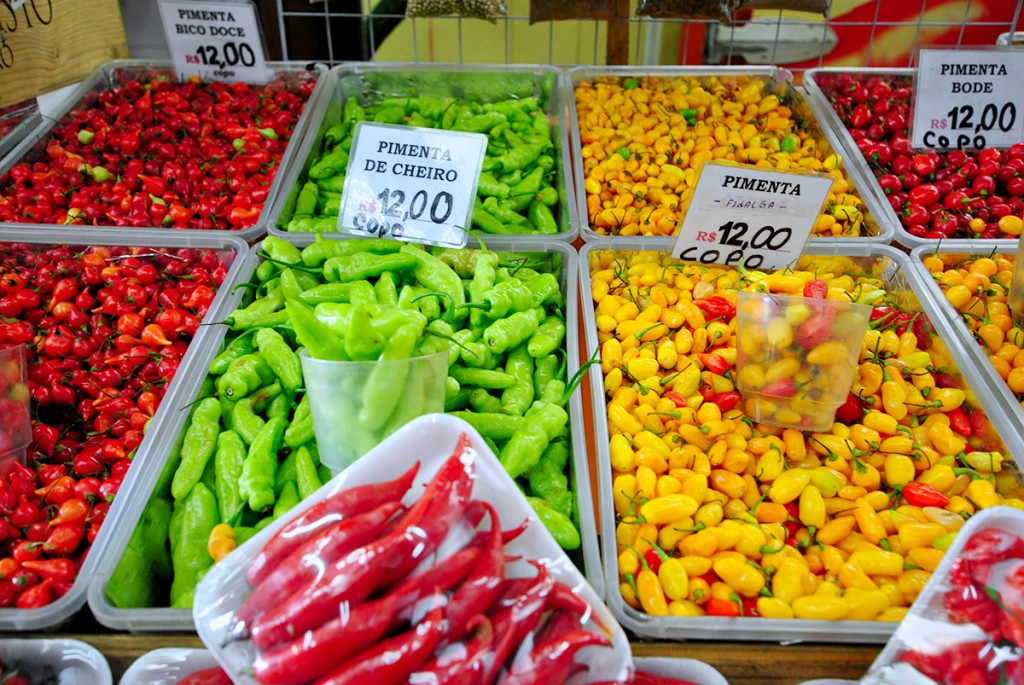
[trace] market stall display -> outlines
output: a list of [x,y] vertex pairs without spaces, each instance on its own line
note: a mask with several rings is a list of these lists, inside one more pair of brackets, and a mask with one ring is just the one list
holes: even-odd
[[[1013,423],[996,401],[980,406],[972,388],[984,387],[976,368],[956,365],[961,358],[941,317],[927,316],[903,274],[910,269],[900,252],[879,246],[835,256],[812,247],[792,270],[768,273],[677,262],[657,252],[617,251],[612,242],[598,242],[583,249],[581,277],[592,302],[584,308],[589,350],[601,349],[602,369],[590,372],[597,426],[607,426],[609,439],[598,439],[603,552],[610,608],[629,630],[650,637],[694,638],[726,635],[743,639],[884,641],[922,588],[966,516],[1003,502],[1020,504],[1019,473],[999,436],[1013,439]],[[809,304],[773,332],[782,345],[792,340],[811,349],[819,364],[836,356],[824,349],[832,323],[814,312],[814,300],[823,297],[872,305],[871,323],[860,347],[853,385],[830,430],[810,433],[751,422],[734,367],[738,348],[749,341],[734,337],[737,289],[803,297]],[[798,399],[813,370],[785,363],[768,368],[746,367],[744,382]]]
[[[627,639],[594,592],[549,533],[481,436],[463,421],[441,414],[415,419],[213,569],[198,587],[194,621],[201,636],[237,683],[269,683],[352,682],[369,677],[378,682],[451,682],[470,676],[481,682],[558,682],[578,673],[577,682],[624,678],[632,667]],[[381,536],[350,545],[335,560],[318,540],[331,538],[337,518],[397,501],[401,501],[396,524]],[[307,554],[321,560],[328,570],[300,584],[283,578]],[[270,547],[286,543],[293,554],[276,567],[253,566]],[[347,601],[351,615],[337,616],[333,601]],[[416,475],[381,482],[381,473],[410,473]],[[364,601],[376,590],[381,591],[373,601]]]
[[[287,172],[285,189],[271,208],[270,233],[337,234],[338,214],[355,124],[361,121],[486,134],[488,143],[473,213],[472,225],[463,228],[490,240],[492,236],[536,236],[543,239],[571,240],[576,234],[576,210],[571,193],[571,172],[567,161],[568,139],[561,75],[555,68],[532,66],[353,64],[335,68],[327,77],[324,96],[311,120],[311,130]],[[409,197],[398,210],[414,211]],[[429,159],[412,159],[413,164],[425,164],[429,174]]]
[[292,136],[305,130],[304,110],[313,97],[323,69],[308,70],[297,65],[269,64],[272,77],[267,85],[204,83],[194,80],[177,82],[170,64],[128,60],[108,63],[95,71],[48,121],[23,139],[0,167],[0,221],[51,225],[51,230],[69,225],[146,228],[176,228],[233,232],[250,241],[266,231],[259,223],[264,206],[276,191],[274,180]]
[[82,606],[98,556],[88,552],[102,548],[110,531],[103,520],[120,505],[115,495],[134,462],[133,457],[157,423],[158,409],[181,370],[186,376],[193,342],[206,336],[200,325],[210,308],[216,308],[219,286],[237,269],[248,248],[234,238],[159,235],[126,240],[103,232],[68,229],[61,245],[53,244],[33,228],[6,228],[0,245],[2,336],[5,345],[25,345],[31,410],[31,442],[25,463],[16,465],[0,482],[0,597],[0,628],[21,630],[56,627]]
[[[210,372],[191,379],[170,410],[173,417],[159,445],[153,444],[154,469],[131,483],[135,498],[124,519],[126,533],[109,547],[90,593],[93,612],[105,625],[138,630],[191,629],[191,591],[215,561],[312,493],[331,473],[320,461],[308,397],[302,385],[298,348],[324,358],[343,350],[349,358],[377,358],[387,341],[449,350],[445,409],[475,425],[527,493],[545,524],[580,566],[595,574],[598,566],[587,472],[579,395],[571,392],[577,362],[575,253],[564,243],[511,245],[512,252],[432,249],[384,239],[317,241],[300,248],[279,237],[269,236],[253,251],[232,287],[236,294],[217,315],[223,325],[214,326],[212,343],[197,363]],[[372,387],[378,410],[367,414],[378,423],[400,425],[410,418],[399,394],[386,378]],[[189,533],[176,539],[171,511],[178,511]],[[156,559],[163,559],[165,575],[144,574]]]
[[856,164],[865,166],[877,181],[864,189],[876,214],[898,222],[897,241],[909,247],[952,238],[1016,239],[1024,228],[1024,180],[1019,171],[1024,168],[1024,145],[1015,145],[1005,150],[994,149],[937,151],[912,149],[909,136],[912,122],[913,70],[866,69],[862,70],[823,69],[808,71],[804,80],[821,116],[844,139],[846,148],[862,153]]
[[802,95],[788,82],[789,73],[773,68],[607,68],[579,67],[571,69],[568,76],[574,95],[570,103],[577,204],[585,240],[619,236],[659,238],[658,244],[668,245],[682,225],[676,211],[685,210],[701,163],[714,160],[734,161],[771,169],[790,169],[830,174],[835,180],[827,205],[815,224],[811,236],[887,244],[894,233],[889,223],[867,211],[861,193],[871,177],[862,177],[857,168],[845,163],[830,130],[820,126]]

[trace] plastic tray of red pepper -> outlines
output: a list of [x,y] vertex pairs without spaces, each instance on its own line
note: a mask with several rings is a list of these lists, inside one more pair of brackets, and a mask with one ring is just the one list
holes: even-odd
[[6,227],[0,249],[0,316],[0,345],[26,343],[33,434],[27,460],[0,481],[0,630],[49,629],[69,618],[85,601],[93,570],[115,525],[102,525],[106,518],[116,518],[122,499],[115,496],[125,478],[142,468],[130,468],[139,449],[150,441],[162,418],[157,409],[176,384],[170,379],[190,376],[191,343],[208,337],[200,323],[207,312],[218,307],[219,285],[239,268],[248,248],[239,238],[198,235],[138,234],[129,241],[108,231],[65,229],[60,246],[39,238],[47,232],[34,227]]
[[839,135],[856,163],[877,180],[865,189],[873,212],[896,224],[896,241],[911,248],[936,240],[953,238],[1016,239],[1024,226],[1024,145],[1015,145],[1003,151],[997,149],[936,151],[911,149],[910,134],[915,69],[864,69],[853,72],[841,69],[808,69],[803,80],[818,115]]
[[549,66],[376,63],[342,65],[331,70],[325,80],[325,91],[311,119],[309,134],[285,171],[286,179],[270,210],[268,230],[273,234],[318,234],[334,238],[352,237],[336,229],[354,123],[362,121],[484,133],[489,140],[469,231],[496,243],[512,238],[571,241],[577,233],[577,211],[571,188],[568,133],[561,71]]
[[[443,311],[454,315],[455,298],[481,306],[503,306],[500,328],[515,327],[517,335],[539,326],[529,305],[539,293],[554,319],[564,305],[564,331],[554,331],[544,355],[535,362],[495,348],[493,370],[450,361],[446,409],[478,426],[497,448],[521,442],[525,434],[541,428],[529,441],[542,450],[516,450],[516,477],[534,498],[577,563],[601,581],[582,420],[582,398],[566,386],[577,371],[575,251],[563,242],[509,244],[513,252],[431,249],[384,239],[312,242],[300,249],[284,238],[269,235],[248,257],[231,288],[236,291],[217,314],[211,344],[200,353],[199,368],[210,371],[185,380],[170,405],[171,421],[150,448],[154,467],[133,481],[122,535],[110,544],[88,598],[95,617],[109,627],[134,630],[192,629],[192,591],[204,572],[219,558],[283,514],[331,476],[320,459],[310,409],[296,356],[300,338],[307,347],[343,335],[346,345],[355,341],[349,321],[355,308],[380,312],[363,327],[369,333],[413,307],[412,320],[430,321],[418,346],[451,338],[450,356],[483,347],[469,334],[472,315],[446,319],[436,294],[445,291]],[[180,511],[192,533],[187,536],[173,535],[172,511]],[[507,285],[477,292],[492,267],[494,278],[508,278]],[[520,414],[535,404],[548,404],[545,420]],[[294,311],[312,313],[314,322],[293,323]],[[513,392],[501,403],[510,384],[522,387],[513,413]],[[396,269],[391,276],[357,278],[386,267]],[[518,384],[501,369],[522,366]],[[249,373],[271,364],[281,372]],[[412,263],[430,265],[422,270],[411,270]],[[401,413],[389,407],[385,420]],[[532,467],[519,457],[533,454]],[[278,284],[291,292],[286,301]],[[367,307],[369,297],[382,307]],[[384,303],[397,295],[397,305]]]
[[1024,683],[1024,537],[1024,512],[1008,507],[998,507],[979,514],[964,525],[942,563],[906,618],[860,682],[872,685],[903,683],[926,683],[930,685]]
[[[194,613],[198,634],[237,683],[276,683],[439,682],[523,683],[584,682],[627,677],[633,664],[625,634],[546,529],[483,439],[469,424],[453,417],[433,413],[410,422],[312,495],[305,503],[260,533],[211,570],[197,589]],[[350,610],[338,615],[339,601]]]
[[0,643],[0,685],[56,685],[60,683],[85,682],[101,685],[111,685],[112,677],[109,665],[103,655],[92,646],[79,640],[57,638],[53,639],[6,639]]
[[43,122],[37,103],[34,101],[24,102],[0,109],[0,160],[38,126]]
[[[583,314],[589,352],[601,349],[603,369],[591,368],[595,422],[609,431],[597,444],[603,562],[608,586],[606,601],[623,626],[637,635],[658,638],[884,642],[924,585],[965,516],[1003,502],[1021,504],[1020,474],[1009,447],[1019,445],[1018,425],[987,389],[987,381],[915,280],[906,254],[887,246],[851,245],[841,253],[813,244],[793,268],[769,274],[672,261],[660,253],[617,250],[618,242],[589,243],[581,253],[582,290],[592,296]],[[790,364],[764,369],[736,369],[736,295],[739,288],[812,298],[822,296],[873,305],[848,397],[829,431],[811,433],[754,422],[737,384],[793,380],[793,396],[812,370]],[[798,317],[791,311],[793,331],[778,325],[779,339],[813,339],[815,319]]]
[[[955,240],[915,248],[909,255],[914,268],[909,276],[918,283],[918,292],[927,297],[934,312],[949,320],[949,330],[957,336],[966,356],[976,365],[989,392],[1005,409],[1006,413],[1017,426],[1024,425],[1024,368],[1024,357],[1016,354],[1024,344],[1024,330],[1012,320],[1007,300],[1015,263],[1016,243],[1007,241]],[[1018,460],[1024,458],[1024,445],[1019,430],[1008,430],[1004,440],[1017,456]]]
[[889,243],[894,230],[890,224],[867,211],[859,195],[871,179],[841,158],[842,147],[829,127],[821,126],[802,93],[792,86],[790,72],[773,67],[578,67],[568,72],[572,152],[582,236],[587,240],[643,237],[653,245],[671,245],[681,228],[680,215],[703,161],[726,160],[772,168],[825,172],[836,178],[826,204],[812,229],[810,237],[859,242]]
[[125,60],[106,63],[85,79],[52,118],[14,149],[0,169],[0,221],[66,226],[71,225],[146,228],[177,228],[236,233],[250,242],[265,232],[260,219],[265,205],[277,191],[276,173],[287,156],[289,141],[302,135],[323,71],[286,63],[269,63],[270,80],[266,85],[175,80],[171,63]]

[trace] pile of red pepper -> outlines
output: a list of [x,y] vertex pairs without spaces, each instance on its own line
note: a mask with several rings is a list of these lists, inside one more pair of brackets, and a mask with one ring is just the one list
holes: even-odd
[[[527,523],[504,533],[492,505],[472,498],[476,461],[464,435],[415,503],[406,509],[401,502],[416,476],[419,464],[393,481],[349,488],[308,508],[277,532],[252,561],[246,575],[254,590],[234,614],[236,635],[248,637],[259,651],[253,676],[263,685],[373,683],[558,683],[587,667],[575,659],[584,646],[609,646],[608,635],[585,627],[596,622],[593,609],[576,591],[554,579],[544,564],[530,561],[537,570],[534,576],[506,580],[505,544],[524,532]],[[440,562],[433,557],[443,543],[446,550],[455,539],[467,542]],[[478,532],[474,530],[486,517],[490,526]]]
[[278,78],[265,86],[200,82],[197,78],[178,83],[165,73],[143,75],[106,91],[69,113],[52,131],[41,147],[12,167],[0,184],[0,221],[117,226],[239,230],[255,225],[288,140],[316,83],[315,72]]
[[0,347],[25,344],[32,424],[27,462],[0,479],[0,607],[37,608],[68,593],[147,428],[228,268],[215,250],[111,247],[41,247],[7,242],[0,247]]

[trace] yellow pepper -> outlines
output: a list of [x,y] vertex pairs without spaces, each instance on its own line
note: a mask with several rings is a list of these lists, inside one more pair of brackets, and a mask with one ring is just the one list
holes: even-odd
[[765,584],[765,577],[761,571],[748,563],[731,558],[725,558],[714,561],[713,568],[715,573],[735,591],[745,597],[757,597]]

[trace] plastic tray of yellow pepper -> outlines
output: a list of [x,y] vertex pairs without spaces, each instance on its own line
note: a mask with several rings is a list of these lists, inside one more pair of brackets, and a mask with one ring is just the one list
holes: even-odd
[[700,166],[706,161],[728,160],[773,169],[800,169],[831,174],[836,179],[824,210],[813,226],[812,238],[840,238],[854,242],[889,243],[895,232],[893,224],[870,215],[858,191],[872,182],[860,167],[844,164],[842,147],[832,131],[820,126],[803,94],[792,85],[790,72],[773,67],[579,67],[568,70],[571,138],[576,195],[583,239],[591,241],[604,237],[646,237],[653,246],[669,245],[681,228],[681,210],[686,207]]
[[[978,510],[999,504],[1023,507],[1020,474],[1001,435],[1020,441],[1011,419],[988,390],[983,373],[967,359],[944,318],[914,282],[908,256],[888,246],[814,243],[792,269],[770,273],[676,261],[663,252],[643,251],[645,240],[606,240],[589,243],[581,251],[582,308],[588,351],[601,351],[601,366],[590,369],[595,424],[608,430],[596,438],[602,556],[610,608],[624,627],[645,638],[884,643],[926,582],[965,519]],[[827,297],[873,305],[872,320],[863,340],[848,400],[827,433],[810,433],[755,423],[745,416],[743,399],[735,391],[737,349],[735,311],[738,288],[797,296],[813,278],[827,283]],[[791,376],[798,387],[807,369],[766,369],[765,381]]]
[[[959,337],[968,357],[976,361],[989,390],[1005,407],[1018,429],[1012,432],[1012,438],[1024,445],[1019,426],[1024,426],[1024,327],[1014,322],[1008,300],[1015,267],[1017,244],[1003,240],[954,240],[935,245],[923,245],[912,251],[910,258],[923,285],[922,292],[933,300],[937,309],[948,318],[950,330]],[[1018,456],[1024,453],[1024,446],[1009,445]]]

